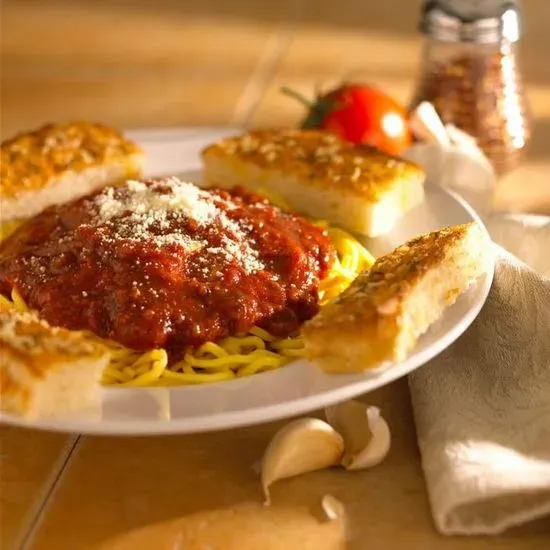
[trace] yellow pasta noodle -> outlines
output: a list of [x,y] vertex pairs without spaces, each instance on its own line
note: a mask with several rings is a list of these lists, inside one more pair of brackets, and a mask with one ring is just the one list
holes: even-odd
[[11,299],[15,307],[18,311],[25,312],[30,311],[19,293],[15,287],[12,290],[11,295]]
[[[299,334],[285,338],[278,338],[260,327],[253,327],[248,333],[230,336],[218,342],[208,342],[193,350],[188,350],[180,360],[170,365],[165,349],[156,349],[143,352],[128,349],[115,342],[100,339],[91,333],[89,337],[99,340],[111,351],[111,360],[103,374],[102,383],[106,385],[137,387],[143,386],[199,384],[223,381],[243,377],[278,368],[304,355],[303,340]],[[333,299],[344,291],[361,271],[370,267],[374,261],[373,257],[352,235],[341,229],[333,227],[321,220],[312,220],[313,224],[325,228],[339,256],[329,274],[320,284],[319,295],[321,306]],[[15,308],[20,311],[29,311],[18,290],[14,287],[10,299],[0,295],[0,309]],[[288,205],[279,197],[265,193],[273,203],[285,210],[289,210]]]
[[11,300],[6,297],[2,295],[0,295],[0,311],[5,311],[13,308],[14,304]]
[[24,220],[14,220],[11,221],[0,223],[0,241],[5,239],[18,228],[22,224]]

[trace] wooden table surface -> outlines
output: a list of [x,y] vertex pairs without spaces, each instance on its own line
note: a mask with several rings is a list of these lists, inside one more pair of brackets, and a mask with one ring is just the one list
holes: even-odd
[[[313,0],[266,1],[90,0],[15,0],[2,3],[1,102],[1,138],[48,121],[76,118],[94,119],[125,128],[188,125],[294,125],[301,114],[300,107],[277,92],[283,82],[309,94],[315,86],[354,74],[375,82],[403,101],[409,97],[418,65],[421,42],[416,31],[419,1]],[[374,470],[353,474],[325,470],[276,484],[272,508],[262,508],[258,479],[252,467],[279,424],[202,435],[154,438],[111,438],[67,436],[0,427],[0,546],[4,549],[71,550],[92,549],[225,549],[223,541],[239,536],[239,550],[338,549],[386,548],[475,550],[488,547],[487,538],[441,538],[433,528],[418,455],[406,381],[401,380],[365,398],[381,406],[393,429],[394,443],[387,461]],[[536,123],[533,143],[525,164],[500,184],[495,200],[498,208],[550,212],[550,37],[550,3],[545,0],[530,0],[526,3],[523,55],[528,91]],[[490,540],[494,549],[548,548],[549,524],[543,520]],[[315,511],[323,494],[332,493],[346,503],[348,543],[344,543],[344,524],[320,522]]]

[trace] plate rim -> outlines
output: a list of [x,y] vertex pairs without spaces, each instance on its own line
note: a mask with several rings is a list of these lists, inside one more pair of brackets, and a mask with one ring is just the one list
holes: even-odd
[[[435,358],[457,340],[471,325],[485,304],[493,283],[495,263],[493,257],[485,274],[480,298],[456,323],[419,355],[409,357],[399,364],[386,367],[379,378],[370,377],[378,371],[372,371],[363,379],[318,393],[276,404],[258,405],[237,411],[226,411],[193,417],[165,420],[151,419],[135,421],[113,420],[108,421],[85,419],[64,419],[48,418],[31,421],[7,412],[0,412],[0,423],[46,431],[108,436],[147,436],[200,433],[255,425],[301,415],[375,390],[409,374]],[[194,127],[190,126],[128,130],[125,134],[142,144],[147,143],[185,142],[215,134],[229,134],[243,130],[233,127]],[[454,191],[442,188],[428,181],[425,185],[449,196],[462,207],[473,220],[489,235],[487,228],[481,218],[470,204]],[[177,387],[161,388],[102,388],[101,400],[105,401],[104,392],[164,390],[168,393]],[[309,363],[306,368],[317,368]],[[221,384],[234,383],[238,381],[216,383]],[[265,377],[274,373],[261,373]],[[323,405],[317,403],[321,398]]]

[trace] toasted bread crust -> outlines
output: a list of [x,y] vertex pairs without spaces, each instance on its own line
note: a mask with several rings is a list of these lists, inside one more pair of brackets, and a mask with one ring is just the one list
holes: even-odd
[[[482,228],[477,223],[469,223],[418,236],[377,260],[370,269],[362,273],[343,294],[322,309],[318,315],[303,325],[302,329],[308,358],[324,363],[329,371],[359,371],[387,360],[401,360],[416,342],[417,338],[435,321],[445,307],[453,303],[459,294],[465,290],[473,279],[483,273],[487,265],[483,258],[490,255],[490,241]],[[419,298],[428,311],[418,311]],[[428,278],[439,273],[443,277]]]
[[[449,249],[462,240],[467,232],[471,228],[471,224],[464,224],[421,235],[398,247],[392,252],[377,259],[370,269],[360,274],[351,286],[334,301],[335,315],[332,320],[338,321],[338,314],[342,313],[347,319],[351,314],[357,320],[377,320],[400,315],[405,300],[410,292],[424,275],[443,261]],[[339,312],[338,304],[347,304],[343,311]],[[357,308],[350,307],[358,303],[362,304]],[[316,322],[314,318],[310,323],[314,326]]]
[[325,188],[351,193],[375,203],[389,190],[404,179],[424,180],[424,171],[415,164],[409,161],[390,156],[372,147],[352,144],[330,133],[318,130],[283,130],[256,131],[222,140],[204,149],[202,155],[205,162],[210,157],[214,157],[252,163],[263,169],[290,173],[313,186],[321,185]]
[[73,362],[83,360],[96,361],[109,356],[105,346],[83,333],[52,327],[32,313],[23,313],[12,310],[0,310],[0,405],[2,409],[25,415],[32,409],[32,400],[34,392],[49,375]]
[[53,327],[30,312],[20,312],[13,310],[0,310],[0,344],[4,349],[9,350],[15,355],[24,355],[34,358],[40,357],[40,364],[33,365],[31,370],[35,376],[42,377],[48,369],[47,364],[43,362],[43,358],[52,358],[58,356],[69,358],[76,356],[100,354],[106,348],[90,336],[78,331],[71,331],[63,328]]
[[[96,123],[78,121],[65,124],[48,124],[34,131],[18,135],[1,143],[0,184],[0,199],[16,197],[19,193],[42,189],[55,178],[66,172],[75,171],[116,161],[124,161],[126,157],[144,154],[138,145],[124,137],[118,130]],[[128,177],[138,176],[130,170]]]

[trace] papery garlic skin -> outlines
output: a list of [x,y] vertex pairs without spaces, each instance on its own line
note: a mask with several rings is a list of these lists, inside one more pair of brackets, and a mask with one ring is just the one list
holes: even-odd
[[477,144],[474,138],[452,125],[443,125],[436,112],[429,103],[421,103],[411,116],[412,129],[422,141],[415,144],[404,153],[403,157],[418,164],[426,171],[427,179],[430,183],[455,191],[483,216],[493,210],[493,197],[496,184],[496,174],[492,165]]
[[496,182],[496,178],[492,167],[487,159],[471,152],[465,151],[455,144],[445,148],[438,144],[420,144],[415,145],[403,154],[405,158],[416,163],[423,168],[426,172],[428,182],[456,192],[460,195],[476,210],[481,214],[489,213],[493,207],[493,198]]

